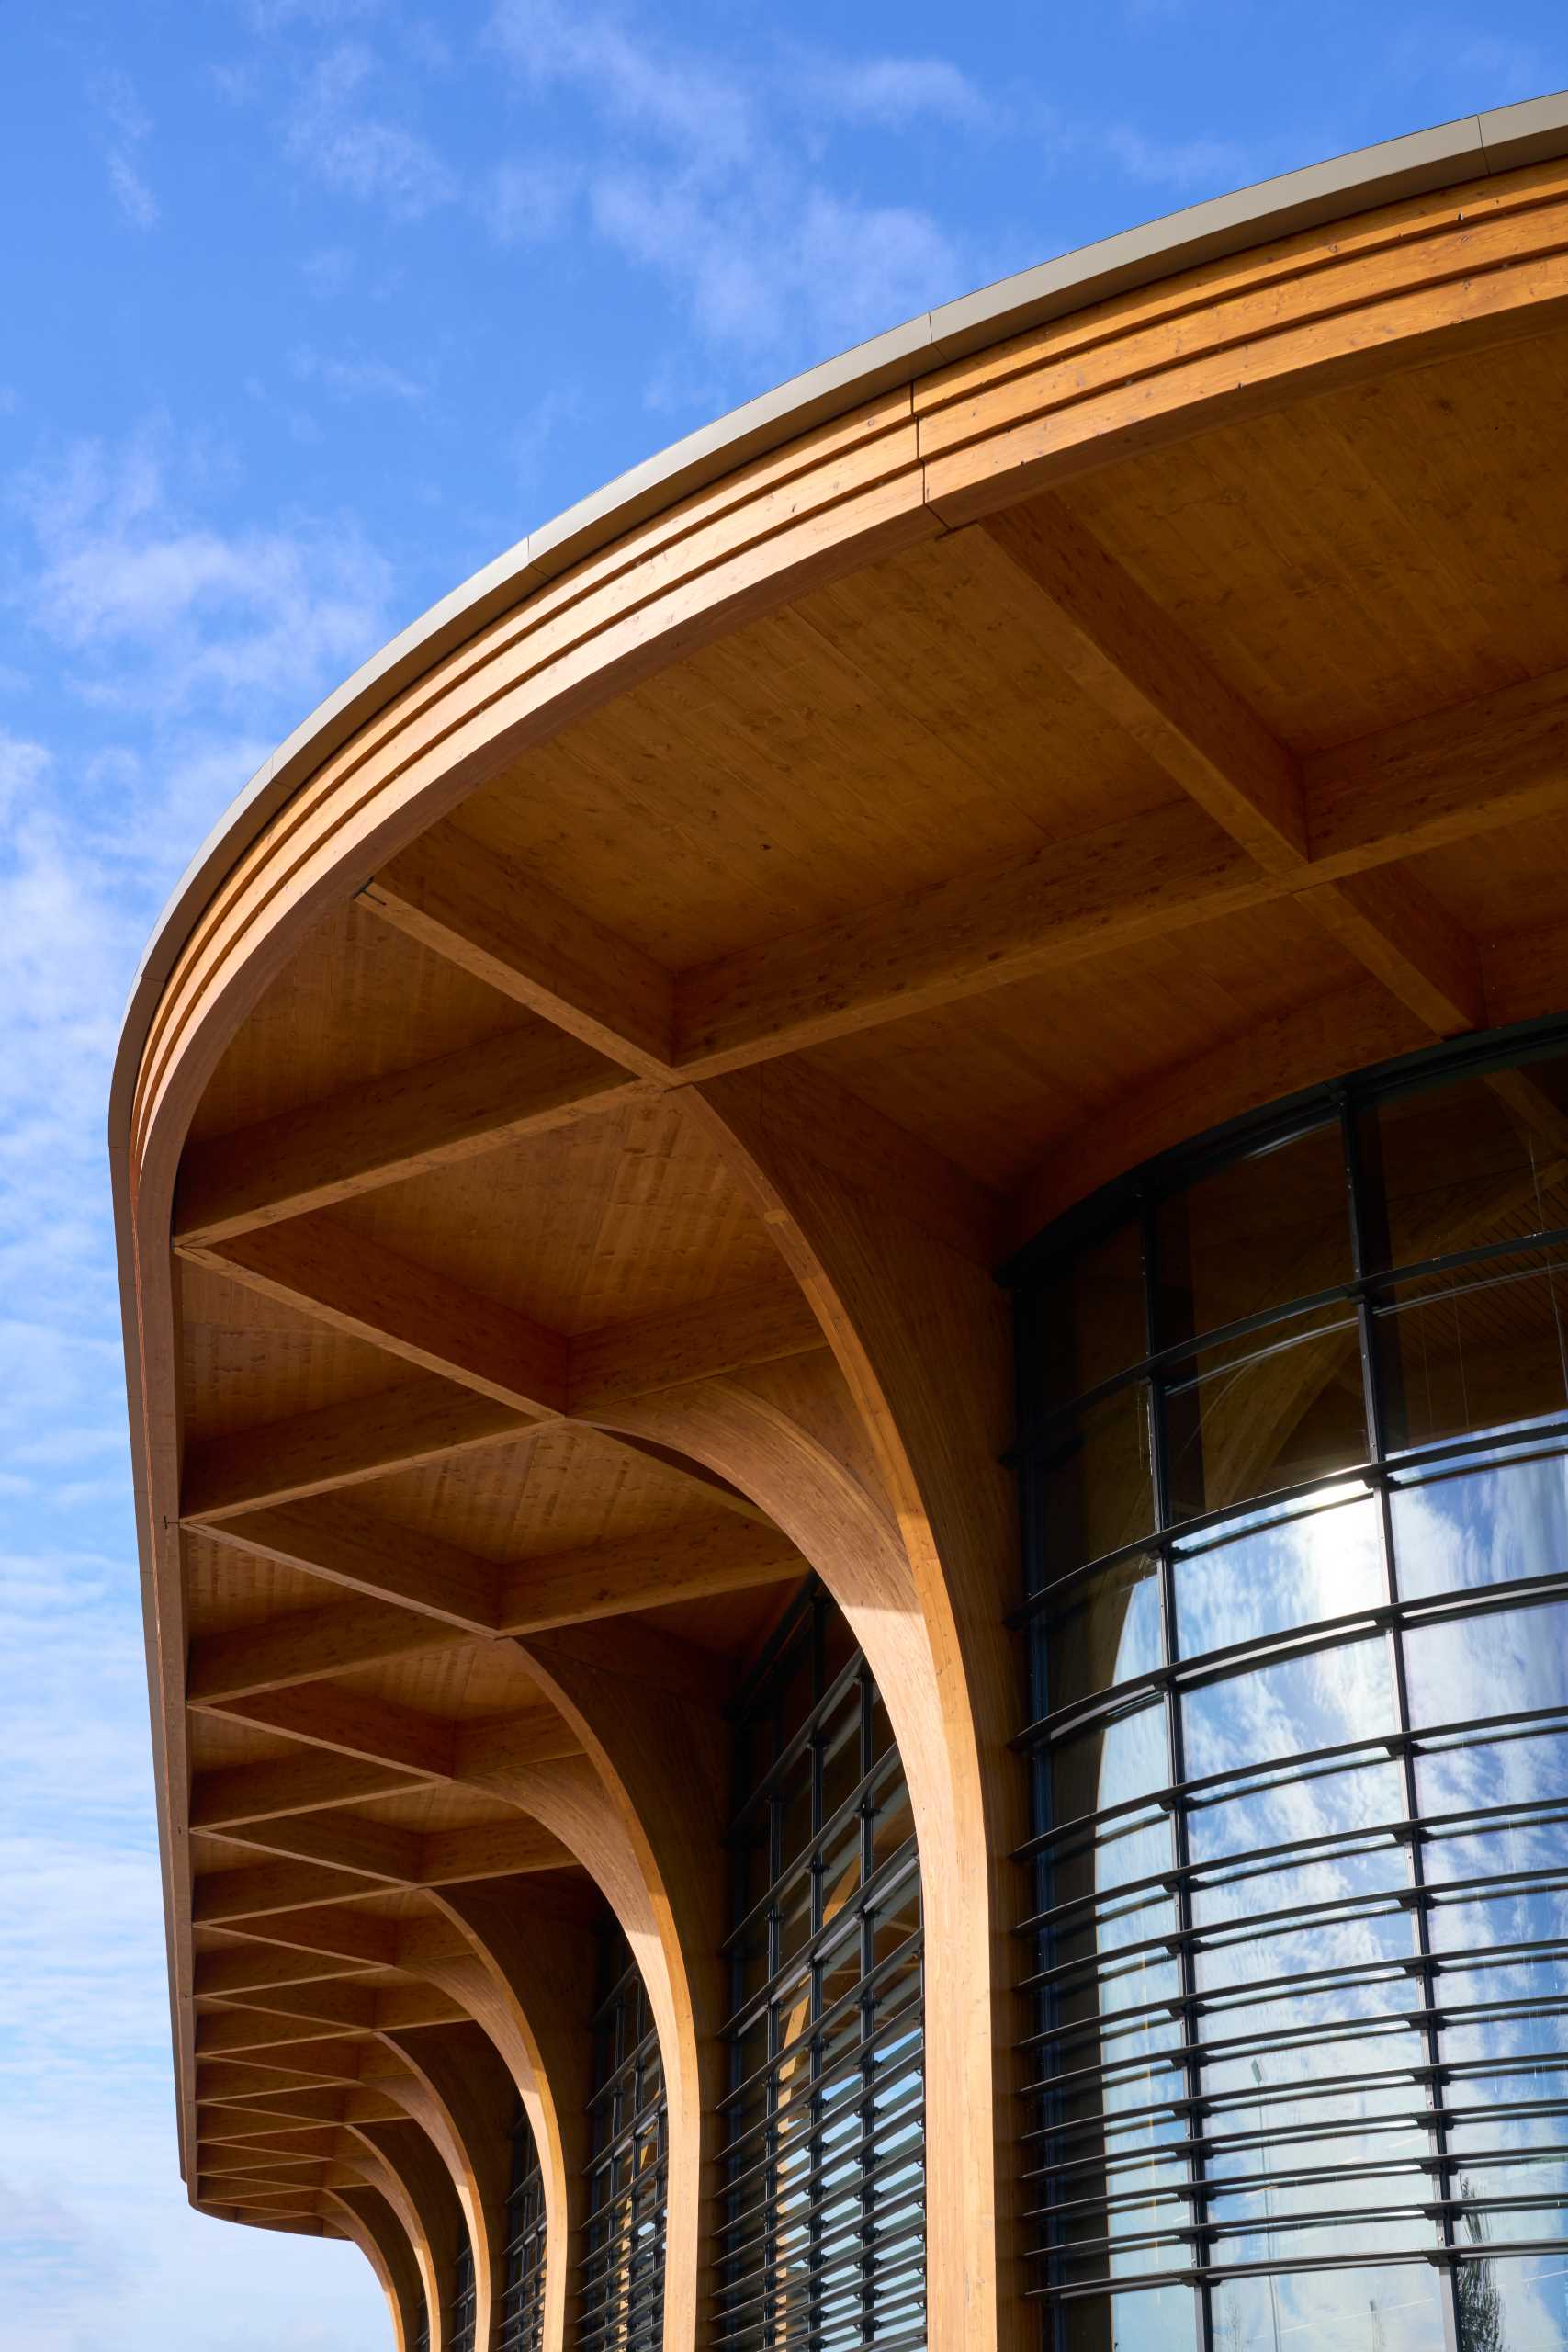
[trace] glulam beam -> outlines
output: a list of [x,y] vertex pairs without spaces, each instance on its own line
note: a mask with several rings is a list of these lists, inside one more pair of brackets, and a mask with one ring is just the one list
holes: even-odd
[[793,1286],[776,1286],[592,1332],[576,1343],[452,1286],[423,1268],[314,1218],[277,1226],[220,1248],[192,1250],[193,1259],[415,1367],[415,1376],[371,1394],[191,1443],[182,1479],[182,1517],[205,1528],[240,1512],[291,1504],[462,1452],[514,1438],[555,1419],[608,1411],[626,1398],[813,1351],[825,1343],[809,1305]]
[[338,1205],[355,1197],[586,1118],[605,1115],[647,1091],[620,1068],[551,1027],[542,1025],[488,1038],[458,1051],[404,1066],[288,1113],[190,1146],[181,1162],[174,1221],[175,1245],[214,1245],[284,1219]]
[[[807,1565],[794,1545],[774,1529],[715,1513],[644,1536],[529,1556],[491,1568],[493,1636],[523,1635],[762,1586],[806,1575]],[[192,1703],[218,1702],[310,1683],[392,1657],[428,1653],[472,1642],[472,1632],[401,1606],[395,1592],[383,1603],[363,1600],[289,1612],[257,1624],[201,1637],[190,1646],[186,1694]],[[225,1531],[230,1542],[243,1551],[248,1522],[239,1519]],[[310,1564],[295,1546],[290,1564],[310,1571]],[[234,1768],[243,1789],[245,1768]],[[475,1558],[476,1573],[491,1565]]]
[[1439,1037],[1482,1024],[1484,1004],[1477,944],[1413,875],[1400,866],[1330,878],[1314,869],[1306,784],[1302,763],[1243,698],[1220,679],[1180,629],[1057,496],[1047,494],[987,517],[980,526],[1037,594],[1031,609],[1051,658],[1178,783],[1196,805]]
[[228,1434],[197,1441],[187,1448],[182,1481],[182,1516],[194,1524],[276,1503],[283,1503],[381,1476],[392,1471],[514,1438],[531,1426],[529,1417],[442,1377],[424,1374],[389,1388]]
[[297,1217],[219,1245],[184,1245],[186,1256],[265,1296],[300,1309],[325,1327],[372,1344],[423,1372],[438,1374],[529,1418],[559,1414],[565,1408],[568,1351],[565,1339],[523,1316],[346,1228],[326,1212]]
[[[755,1064],[1287,896],[1297,897],[1433,1028],[1472,1025],[1480,1007],[1473,946],[1414,876],[1380,873],[1376,889],[1355,877],[1568,807],[1568,669],[1298,760],[1215,674],[1114,560],[1052,495],[988,516],[981,523],[1037,594],[1049,645],[1085,687],[1158,758],[1190,799],[813,928],[760,943],[675,977],[671,1077],[696,1080]],[[601,1035],[604,1049],[656,1076],[660,1060]],[[452,952],[464,926],[459,921],[421,933],[437,952]],[[1069,550],[1095,548],[1080,582],[1055,548],[1057,534]],[[538,993],[535,1009],[566,1019]]]
[[412,939],[640,1075],[666,1080],[671,1076],[673,991],[670,972],[632,943],[546,888],[521,865],[486,847],[453,822],[436,826],[379,870],[361,894],[361,902]]

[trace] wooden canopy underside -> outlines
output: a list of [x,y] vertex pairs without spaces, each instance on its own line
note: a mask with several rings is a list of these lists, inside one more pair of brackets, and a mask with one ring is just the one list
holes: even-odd
[[980,355],[781,447],[534,591],[335,750],[239,860],[174,967],[143,1046],[128,1149],[141,1491],[161,1747],[183,2146],[193,2200],[229,2218],[356,2239],[386,2285],[404,2352],[423,2301],[441,2346],[457,2211],[474,2233],[482,2346],[496,2313],[510,2108],[520,2090],[543,2153],[552,2252],[548,2342],[562,2343],[581,2165],[591,1919],[607,1903],[642,1961],[671,2084],[668,2346],[701,2341],[720,1981],[726,1696],[809,1566],[845,1606],[887,1699],[910,1778],[927,1901],[931,2342],[944,2350],[1024,2340],[1011,2245],[1010,1850],[1020,1831],[1013,1668],[1000,1624],[1018,1573],[1004,1474],[1011,1363],[995,1266],[1051,1215],[1147,1153],[1280,1094],[1448,1035],[1562,1010],[1568,797],[1568,173],[1555,164],[1423,198],[1168,282]]

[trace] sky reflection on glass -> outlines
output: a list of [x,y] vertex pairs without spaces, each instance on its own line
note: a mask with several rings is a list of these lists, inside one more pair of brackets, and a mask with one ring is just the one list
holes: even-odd
[[[1379,1208],[1377,1150],[1344,1154],[1332,1119],[1314,1134],[1312,1198],[1291,1193],[1288,1149],[1236,1159],[1161,1206],[1146,1319],[1168,1355],[1125,1366],[1119,1449],[1108,1399],[1065,1482],[1036,1490],[1045,1584],[1089,1557],[1096,1530],[1141,1547],[1062,1587],[1035,1623],[1037,1683],[1054,1714],[1140,1680],[1158,1690],[1110,1720],[1044,1736],[1052,1820],[1083,1824],[1042,1857],[1043,1967],[1052,1971],[1039,2067],[1077,2070],[1043,2115],[1074,2133],[1037,2143],[1046,2201],[1056,2163],[1073,2217],[1044,2243],[1046,2285],[1109,2291],[1061,2308],[1057,2345],[1081,2352],[1568,2352],[1563,2275],[1507,2250],[1568,2233],[1568,1599],[1499,1590],[1568,1577],[1568,1444],[1542,1430],[1563,1408],[1568,1290],[1559,1269],[1520,1253],[1519,1218],[1568,1228],[1568,1184],[1549,1199],[1534,1178],[1533,1145],[1474,1079],[1397,1112],[1396,1197]],[[1376,1279],[1366,1293],[1305,1303],[1346,1273],[1329,1169],[1360,1168],[1358,1231]],[[1203,2331],[1184,2287],[1137,2292],[1130,2282],[1198,2263],[1215,2282]],[[1500,2249],[1450,2276],[1437,2202],[1457,2199],[1461,2250]],[[1127,2176],[1128,2155],[1191,2135],[1180,2171]],[[1176,2238],[1170,2190],[1185,2174],[1212,2236]],[[1136,1322],[1125,1233],[1113,1314],[1122,1354]],[[1461,1261],[1423,1268],[1382,1250],[1384,1230]],[[1466,1454],[1394,1464],[1397,1448],[1480,1436]],[[1082,1358],[1093,1284],[1069,1280]],[[1392,1475],[1364,1467],[1373,1430],[1389,1450]],[[1220,1324],[1259,1311],[1271,1319],[1206,1340]],[[1131,1441],[1149,1399],[1154,1456]]]

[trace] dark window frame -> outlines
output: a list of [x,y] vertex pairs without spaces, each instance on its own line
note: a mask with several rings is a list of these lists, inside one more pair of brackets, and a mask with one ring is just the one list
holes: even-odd
[[[890,1851],[877,1852],[878,1815],[908,1806],[902,1767],[868,1667],[829,1595],[814,1577],[795,1600],[736,1705],[736,1802],[731,1838],[729,2086],[721,2107],[726,2184],[718,2225],[714,2343],[720,2352],[760,2352],[775,2345],[807,2352],[854,2339],[905,2352],[925,2345],[923,1944],[918,1855],[912,1829]],[[879,1952],[878,1926],[912,1904],[915,1925]],[[765,1844],[761,1887],[750,1883],[748,1858]],[[766,2054],[749,2073],[745,2051],[760,2038]],[[808,2088],[802,2101],[790,2079],[804,2064]],[[785,1925],[805,1905],[804,1920],[787,1944]]]
[[[1441,2274],[1448,2344],[1455,2343],[1454,2282],[1478,2263],[1566,2243],[1530,2235],[1533,2216],[1568,2207],[1568,2196],[1484,2181],[1488,2165],[1568,2156],[1568,2001],[1445,2002],[1441,1984],[1461,1971],[1568,1957],[1568,1935],[1453,1951],[1433,1945],[1432,1922],[1445,1903],[1494,1887],[1568,1888],[1568,1809],[1501,1805],[1423,1816],[1416,1781],[1422,1755],[1568,1724],[1568,1705],[1497,1711],[1449,1725],[1412,1722],[1404,1646],[1412,1628],[1448,1618],[1473,1619],[1568,1595],[1568,1562],[1495,1584],[1403,1596],[1391,1518],[1392,1495],[1414,1482],[1568,1454],[1568,1415],[1561,1402],[1529,1423],[1405,1447],[1393,1442],[1386,1319],[1390,1302],[1416,1278],[1485,1271],[1506,1258],[1568,1265],[1568,1223],[1390,1266],[1377,1169],[1365,1167],[1370,1113],[1383,1103],[1564,1057],[1568,1030],[1560,1020],[1462,1041],[1304,1092],[1197,1138],[1121,1177],[1027,1244],[1002,1274],[1016,1296],[1019,1473],[1025,1552],[1025,1597],[1010,1620],[1026,1639],[1029,1694],[1017,1747],[1031,1774],[1034,1832],[1020,1852],[1031,1890],[1020,1933],[1039,1953],[1023,1987],[1036,1998],[1031,2073],[1055,2051],[1099,2045],[1101,2064],[1074,2077],[1074,2096],[1092,2104],[1066,2120],[1062,2073],[1040,2074],[1022,2139],[1048,2342],[1066,2345],[1067,2312],[1086,2296],[1190,2286],[1200,2352],[1215,2345],[1210,2291],[1234,2277],[1427,2262]],[[1391,2035],[1420,2056],[1386,2071],[1389,2089],[1407,2088],[1404,2116],[1321,2125],[1319,2142],[1361,2131],[1371,2148],[1363,2165],[1311,2167],[1311,2133],[1289,2111],[1332,2099],[1332,2083],[1258,2094],[1254,2131],[1237,2128],[1250,2101],[1209,2081],[1224,2008],[1313,1989],[1300,1970],[1228,1991],[1199,1982],[1198,1959],[1224,1939],[1194,1915],[1194,1894],[1233,1869],[1393,1849],[1408,1862],[1397,1908],[1412,1927],[1408,1959],[1364,1962],[1361,1987],[1399,1977],[1413,1993]],[[1192,1802],[1217,1789],[1261,1790],[1278,1768],[1268,1761],[1191,1777],[1184,1752],[1183,1692],[1296,1653],[1310,1657],[1359,1636],[1383,1646],[1393,1702],[1389,1724],[1294,1759],[1308,1775],[1330,1773],[1359,1753],[1385,1763],[1404,1790],[1396,1816],[1269,1849],[1199,1862],[1187,1846]],[[1280,1340],[1310,1311],[1340,1307],[1356,1327],[1366,1435],[1363,1459],[1184,1518],[1171,1507],[1168,1398],[1201,1349]],[[1190,1183],[1337,1125],[1352,1250],[1346,1281],[1270,1305],[1215,1330],[1170,1338],[1160,1324],[1159,1210]],[[1303,1511],[1346,1486],[1359,1486],[1378,1512],[1384,1589],[1352,1613],[1182,1657],[1175,1648],[1177,1553],[1201,1537]],[[1153,1525],[1096,1557],[1050,1557],[1045,1473],[1087,1408],[1134,1387],[1145,1396]],[[1043,1318],[1065,1267],[1134,1218],[1141,1231],[1145,1353],[1070,1399],[1047,1371]],[[1044,1621],[1087,1579],[1142,1553],[1153,1561],[1159,1589],[1159,1664],[1080,1698],[1047,1698]],[[1295,2150],[1303,2180],[1389,2179],[1388,2212],[1413,2210],[1432,2225],[1432,2243],[1416,2250],[1312,2251],[1298,2266],[1280,2250],[1292,2230],[1319,2229],[1328,2214],[1269,2212],[1269,2195],[1297,2181],[1269,2163],[1271,2149]],[[1161,1785],[1055,1824],[1050,1817],[1050,1754],[1068,1736],[1146,1707],[1158,1709],[1168,1763]],[[1560,2098],[1518,2107],[1551,2122],[1551,2148],[1503,2144],[1515,2108],[1466,2107],[1465,2086],[1482,2076],[1524,2086],[1557,2057],[1446,2059],[1440,2034],[1450,2021],[1490,2016],[1562,2018]],[[1054,1852],[1092,1854],[1109,1826],[1168,1824],[1168,1863],[1119,1886],[1053,1905],[1048,1883]],[[1527,1812],[1530,1827],[1561,1830],[1560,1861],[1512,1876],[1496,1869],[1434,1889],[1427,1859],[1439,1835],[1502,1842]],[[1169,2246],[1146,2271],[1111,2275],[1111,2247],[1125,2257],[1137,2234],[1101,2235],[1106,2275],[1094,2277],[1092,2222],[1157,2195],[1146,2243]],[[1141,1891],[1152,1910],[1147,1938],[1051,1960],[1050,1931],[1127,1910]],[[1165,1971],[1142,2005],[1101,2006],[1100,1992],[1141,1965]],[[1282,1908],[1280,1922],[1376,1916],[1371,1897]],[[1449,2131],[1496,2114],[1498,2145],[1450,2154]],[[1263,2183],[1265,2222],[1222,2220],[1220,2199]],[[1117,2081],[1160,2083],[1168,2087],[1145,2106],[1111,2109],[1107,2093]],[[1379,2160],[1376,2139],[1416,2125],[1425,2152]],[[1105,2060],[1108,2030],[1134,2052],[1142,2030],[1149,2054]],[[1234,2266],[1224,2259],[1232,2236],[1258,2241]],[[1356,1981],[1340,1963],[1319,1973],[1333,1988]],[[1235,2172],[1253,2140],[1263,2169]],[[1376,2211],[1351,2199],[1344,2217],[1375,2221]]]

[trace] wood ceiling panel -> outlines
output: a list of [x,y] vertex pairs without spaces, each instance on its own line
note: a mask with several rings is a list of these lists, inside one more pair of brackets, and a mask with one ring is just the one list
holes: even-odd
[[525,1023],[522,1009],[351,903],[322,921],[254,1009],[219,1063],[191,1128],[195,1138],[223,1134],[333,1093],[348,1084],[403,1066],[412,1057],[440,1056]]
[[1562,331],[1322,396],[1083,479],[1065,493],[1067,501],[1275,730],[1303,752],[1328,746],[1568,663],[1568,484],[1562,467],[1562,387],[1568,366],[1568,337]]
[[199,1770],[283,1759],[299,1753],[298,1746],[252,1725],[211,1714],[189,1713],[187,1723],[193,1770]]
[[345,1689],[459,1723],[536,1710],[548,1712],[515,1644],[500,1640],[447,1649],[394,1661],[343,1679]]
[[818,1049],[809,1059],[999,1191],[1012,1189],[1052,1139],[1162,1069],[1194,1057],[1215,1041],[1350,982],[1359,969],[1346,952],[1291,901],[1281,902],[1121,955],[1112,981],[1091,961]]
[[[1487,854],[1478,857],[1472,845],[1463,844],[1431,853],[1411,864],[1411,870],[1483,943],[1513,933],[1562,925],[1563,910],[1563,875],[1568,872],[1568,819],[1543,820],[1496,835],[1487,845]],[[1562,1000],[1568,1001],[1568,957],[1564,956]]]
[[187,1441],[195,1441],[375,1393],[407,1376],[407,1368],[383,1351],[329,1329],[290,1306],[274,1301],[197,1265],[182,1265],[182,1363]]
[[422,1833],[461,1828],[499,1822],[514,1823],[518,1817],[518,1808],[475,1791],[440,1785],[421,1786],[397,1796],[356,1801],[352,1809],[355,1817],[367,1818]]
[[573,1333],[779,1281],[779,1260],[763,1227],[707,1139],[672,1102],[661,1100],[544,1135],[343,1204],[334,1214],[346,1229],[435,1270],[466,1289],[499,1301],[554,1330]]
[[705,649],[529,753],[518,769],[463,804],[460,826],[673,969],[934,883],[959,868],[1020,854],[1079,829],[1171,799],[1171,784],[1044,659],[998,557],[967,535],[894,558]]
[[675,1603],[618,1621],[627,1628],[642,1622],[660,1635],[682,1640],[725,1661],[735,1681],[742,1676],[747,1662],[757,1653],[791,1598],[799,1589],[800,1578],[796,1575],[774,1584],[716,1599]]
[[182,1534],[187,1608],[193,1633],[202,1634],[231,1631],[287,1614],[321,1609],[334,1599],[332,1589],[321,1579],[230,1545],[218,1544],[193,1530]]
[[525,1438],[404,1472],[376,1484],[376,1511],[399,1523],[501,1562],[658,1532],[692,1519],[701,1506],[690,1481],[679,1473],[582,1427],[551,1424]]

